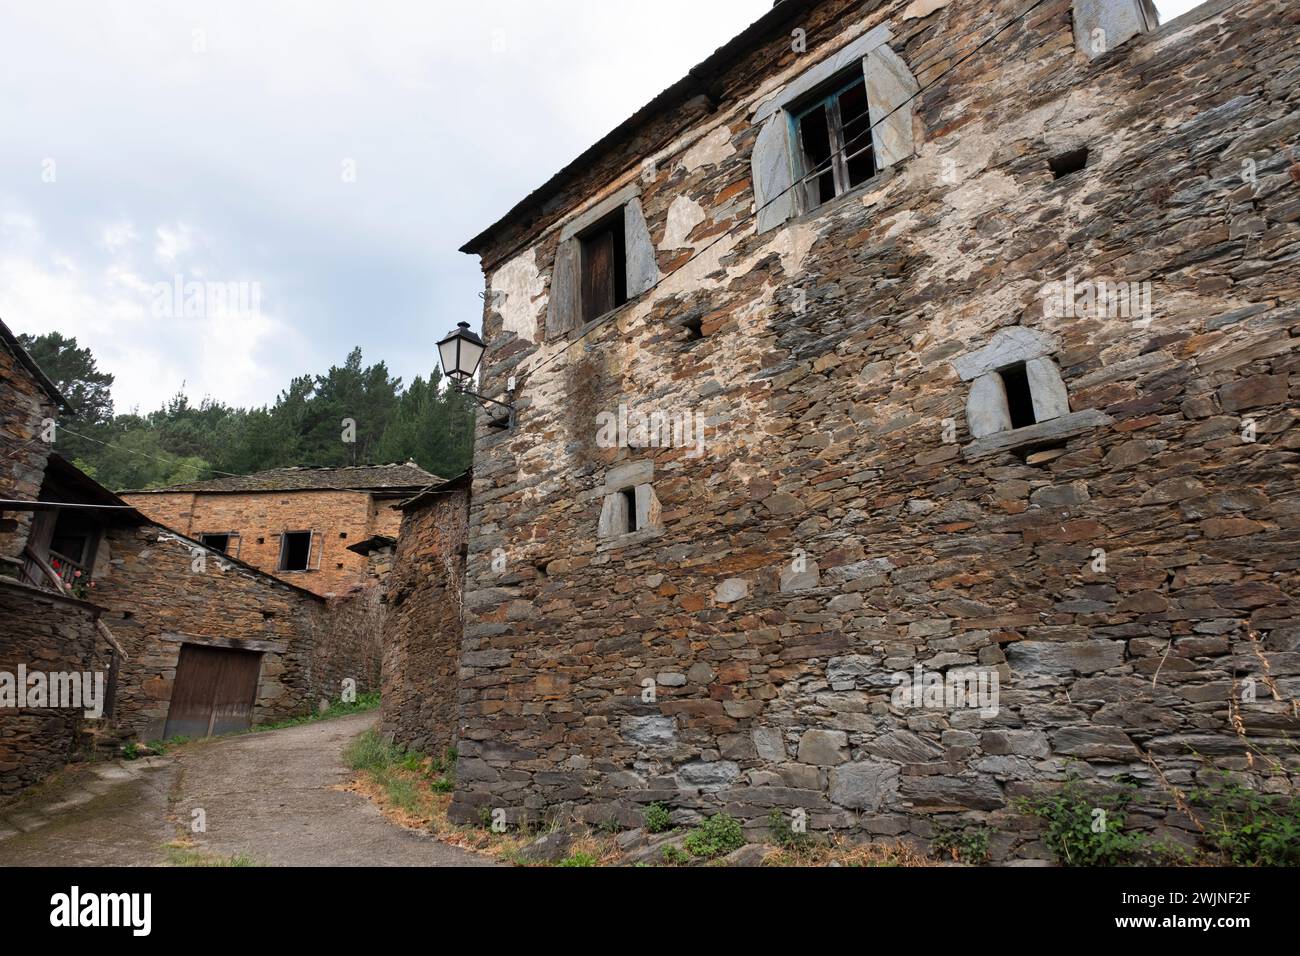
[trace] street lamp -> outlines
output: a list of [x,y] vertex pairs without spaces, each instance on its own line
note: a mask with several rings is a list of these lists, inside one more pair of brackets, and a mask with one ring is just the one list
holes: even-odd
[[485,397],[469,390],[469,386],[478,370],[486,349],[485,344],[479,336],[472,332],[468,323],[462,321],[455,330],[437,344],[444,373],[459,393],[465,394],[479,402],[485,409],[489,404],[504,409],[507,414],[491,419],[490,426],[500,428],[514,428],[516,406]]

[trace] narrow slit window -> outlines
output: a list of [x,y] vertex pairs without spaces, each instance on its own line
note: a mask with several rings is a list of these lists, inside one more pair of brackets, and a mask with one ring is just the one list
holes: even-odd
[[280,570],[294,572],[308,570],[311,554],[312,532],[291,532],[284,534],[282,544],[281,553]]
[[807,106],[794,116],[801,163],[800,175],[805,178],[803,189],[807,208],[813,208],[838,196],[871,179],[877,173],[865,82],[860,76],[849,84]]
[[581,297],[583,322],[590,322],[628,302],[627,279],[626,236],[624,209],[620,208],[616,213],[604,220],[580,238],[581,248]]
[[1025,364],[1020,363],[1000,372],[1005,388],[1012,428],[1016,429],[1031,426],[1037,423],[1032,396]]
[[625,498],[627,513],[627,533],[632,533],[638,531],[636,498],[635,489],[629,488],[619,493]]

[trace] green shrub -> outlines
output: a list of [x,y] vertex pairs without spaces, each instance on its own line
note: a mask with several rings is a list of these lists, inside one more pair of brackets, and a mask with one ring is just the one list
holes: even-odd
[[978,827],[964,828],[937,826],[933,844],[936,851],[956,861],[971,864],[979,864],[986,863],[990,857],[989,847],[991,832],[988,828]]
[[1070,777],[1058,793],[1030,798],[1022,798],[1017,804],[1020,809],[1045,821],[1047,825],[1043,838],[1062,864],[1069,866],[1115,866],[1134,862],[1144,848],[1143,836],[1124,832],[1125,815],[1123,811],[1132,800],[1132,789],[1128,788],[1099,799],[1091,799],[1082,793],[1077,778]]
[[644,811],[644,827],[650,833],[656,834],[666,832],[672,828],[670,813],[669,809],[662,803],[655,802],[650,804]]
[[726,855],[742,847],[746,843],[740,823],[726,813],[718,813],[705,821],[689,833],[683,843],[686,850],[697,858],[710,859]]
[[670,844],[664,847],[662,853],[662,860],[667,865],[682,865],[690,862],[690,856],[675,845]]
[[557,864],[558,867],[595,867],[597,864],[597,859],[588,853],[578,852]]
[[1224,863],[1239,866],[1289,867],[1300,866],[1300,796],[1265,794],[1237,785],[1225,772],[1223,781],[1217,786],[1199,789],[1188,796],[1193,806],[1204,809],[1208,818],[1204,837],[1208,848],[1219,855]]
[[773,808],[768,817],[768,825],[773,845],[792,850],[807,841],[807,832],[795,832],[785,814],[779,808]]

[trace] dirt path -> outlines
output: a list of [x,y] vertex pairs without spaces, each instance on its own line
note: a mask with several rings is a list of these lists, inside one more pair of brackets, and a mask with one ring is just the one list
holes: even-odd
[[102,764],[80,770],[16,806],[0,811],[0,866],[57,865],[69,866],[162,865],[169,859],[163,846],[189,827],[195,809],[204,811],[207,832],[190,834],[197,851],[220,857],[246,856],[259,866],[483,866],[492,861],[389,823],[364,797],[334,789],[350,776],[341,756],[346,745],[375,722],[372,714],[217,741],[183,750],[173,758],[129,764]]

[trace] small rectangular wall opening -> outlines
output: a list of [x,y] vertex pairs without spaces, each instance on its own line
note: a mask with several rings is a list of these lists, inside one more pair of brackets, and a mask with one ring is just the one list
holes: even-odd
[[200,543],[206,547],[223,554],[228,554],[230,543],[230,534],[204,534],[200,536]]
[[1012,428],[1016,429],[1037,424],[1032,397],[1025,364],[1019,363],[1000,372],[1005,387]]
[[1089,149],[1085,146],[1056,155],[1047,161],[1055,179],[1058,180],[1069,176],[1086,168],[1089,156]]
[[310,558],[312,534],[309,530],[305,532],[289,532],[284,534],[282,544],[280,566],[280,571],[304,571],[308,570]]
[[626,501],[627,509],[627,533],[632,533],[639,530],[637,518],[637,507],[635,490],[631,487],[620,492]]

